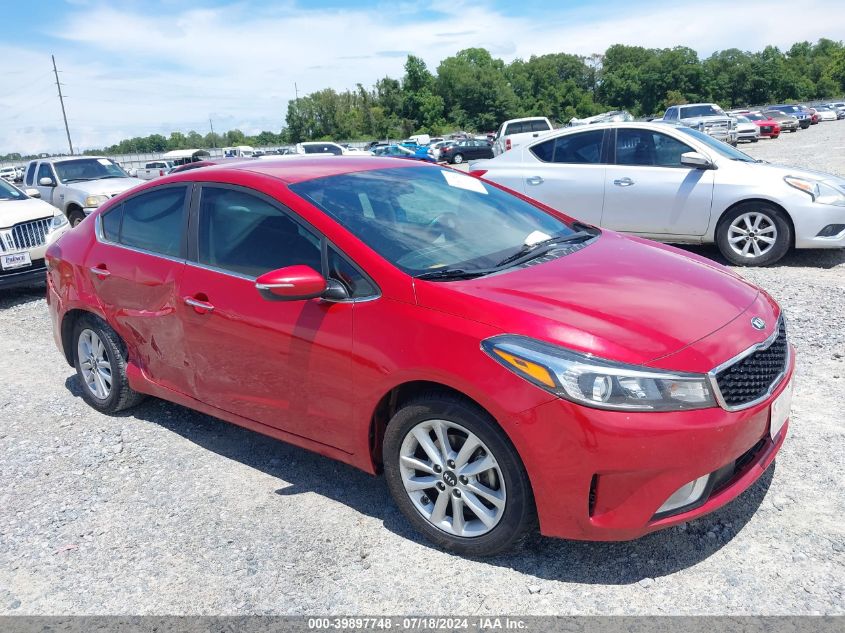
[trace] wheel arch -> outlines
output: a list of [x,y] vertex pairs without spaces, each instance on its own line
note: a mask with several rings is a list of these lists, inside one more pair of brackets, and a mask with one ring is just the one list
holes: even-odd
[[714,242],[722,225],[726,220],[726,216],[733,210],[739,206],[748,203],[764,203],[773,206],[781,212],[788,223],[790,227],[791,238],[790,239],[790,248],[794,248],[795,242],[795,227],[793,219],[785,207],[781,204],[771,199],[760,197],[753,197],[740,200],[733,203],[723,210],[716,223],[713,234]]
[[514,448],[517,455],[519,454],[507,432],[488,408],[464,392],[445,383],[428,380],[414,380],[404,382],[396,385],[385,393],[379,400],[374,408],[370,418],[369,435],[370,458],[374,472],[380,473],[383,468],[381,452],[384,435],[387,425],[392,417],[405,403],[422,394],[438,393],[455,397],[489,416],[495,425],[500,429],[507,440]]
[[[69,310],[63,315],[61,325],[61,339],[62,351],[67,362],[72,367],[74,366],[73,349],[73,334],[75,326],[82,317],[91,317],[108,325],[101,315],[95,312],[84,309],[75,308]],[[118,335],[116,336],[123,346],[125,343],[121,337]]]

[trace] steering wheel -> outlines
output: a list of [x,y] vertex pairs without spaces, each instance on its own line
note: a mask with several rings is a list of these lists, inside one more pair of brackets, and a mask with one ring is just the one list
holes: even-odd
[[459,224],[459,219],[457,214],[453,212],[444,212],[431,220],[427,226],[427,230],[437,235],[442,235],[445,237],[453,237],[457,232]]

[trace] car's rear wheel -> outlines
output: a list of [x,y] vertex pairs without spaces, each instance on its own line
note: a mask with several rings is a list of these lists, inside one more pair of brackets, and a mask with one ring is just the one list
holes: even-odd
[[459,398],[443,394],[432,393],[409,402],[394,415],[387,426],[383,446],[384,469],[388,486],[397,505],[413,526],[433,542],[444,549],[470,556],[491,555],[512,547],[532,526],[535,513],[531,488],[519,456],[504,434],[486,412]]
[[723,256],[733,264],[751,266],[761,266],[771,264],[782,258],[789,249],[792,242],[792,229],[783,212],[772,204],[761,201],[750,201],[736,206],[721,219],[716,232],[716,242]]
[[453,158],[453,163],[458,164],[460,164],[464,162],[464,158],[462,154],[456,154]]
[[90,314],[79,319],[75,325],[73,332],[73,347],[74,363],[82,389],[82,397],[92,407],[104,413],[114,413],[135,405],[143,399],[143,395],[136,392],[129,387],[126,372],[127,353],[124,345],[117,334],[104,321]]

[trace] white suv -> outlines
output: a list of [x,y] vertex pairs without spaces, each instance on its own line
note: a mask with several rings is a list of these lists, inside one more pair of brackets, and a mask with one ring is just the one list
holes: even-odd
[[545,117],[530,117],[505,121],[500,127],[494,138],[493,147],[493,155],[497,156],[525,142],[531,141],[552,131],[553,127],[549,119]]

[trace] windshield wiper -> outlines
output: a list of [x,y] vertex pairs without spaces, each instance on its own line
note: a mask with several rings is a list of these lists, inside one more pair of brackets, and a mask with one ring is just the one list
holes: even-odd
[[576,242],[584,240],[595,236],[595,233],[587,231],[578,231],[567,235],[554,237],[531,244],[524,245],[520,250],[497,263],[494,268],[497,269],[532,259],[550,250],[552,246],[560,244]]
[[415,279],[432,280],[443,280],[468,279],[485,275],[495,271],[491,269],[484,269],[468,270],[457,268],[448,268],[448,267],[422,273],[415,276]]
[[92,178],[73,178],[69,179],[65,179],[62,181],[63,183],[78,182],[88,181],[95,180]]
[[121,178],[124,178],[128,176],[120,175],[103,175],[105,176],[101,176],[97,179]]

